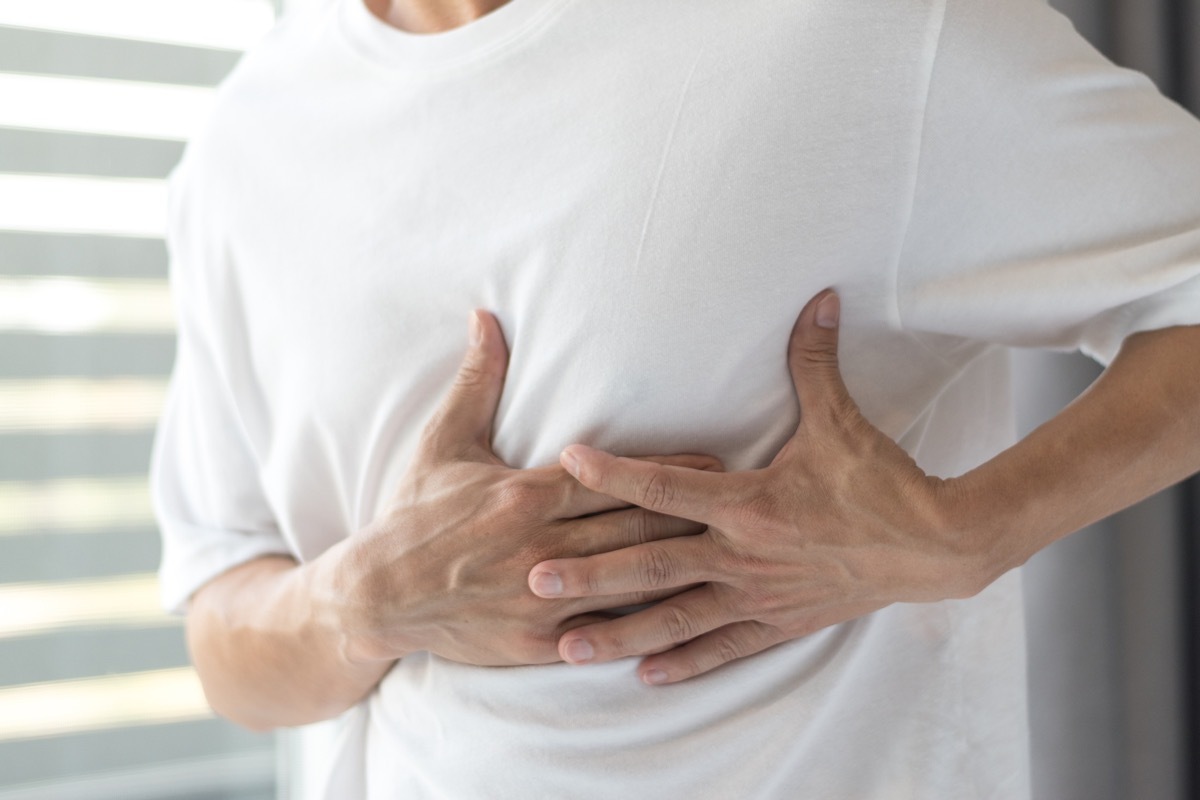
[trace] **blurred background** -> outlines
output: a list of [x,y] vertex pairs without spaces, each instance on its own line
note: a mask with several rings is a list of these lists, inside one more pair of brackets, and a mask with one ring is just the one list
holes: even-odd
[[278,8],[267,0],[0,0],[0,798],[240,798],[262,800],[275,797],[277,763],[273,736],[252,735],[211,716],[186,658],[181,622],[160,612],[154,578],[159,549],[145,478],[156,417],[174,355],[173,323],[166,281],[164,177],[179,159],[185,140],[207,113],[213,90],[245,49],[272,27]]
[[[1033,771],[1036,800],[1199,800],[1200,790],[1200,484],[1195,479],[1064,540],[1034,557],[1025,568]],[[1149,75],[1164,93],[1197,114],[1200,110],[1200,0],[1051,0],[1087,38],[1114,61]],[[1019,351],[1015,355],[1021,430],[1029,430],[1070,401],[1099,374],[1098,366],[1083,357]]]
[[[304,766],[292,738],[250,734],[211,716],[187,660],[180,621],[159,611],[154,575],[160,553],[145,480],[153,431],[174,349],[164,243],[165,179],[212,99],[212,89],[277,18],[300,0],[0,0],[0,800],[132,800],[163,798],[262,800],[286,796]],[[1040,554],[1027,568],[1035,783],[1039,800],[1182,800],[1200,797],[1200,603],[1195,485],[1175,489]],[[1062,0],[1056,2],[1109,57],[1149,73],[1169,95],[1200,109],[1200,0]],[[1026,430],[1052,414],[1094,379],[1099,369],[1079,356],[1019,353],[1021,424]]]

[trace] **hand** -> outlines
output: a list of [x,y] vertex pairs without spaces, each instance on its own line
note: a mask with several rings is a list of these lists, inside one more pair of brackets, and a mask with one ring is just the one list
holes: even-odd
[[947,515],[953,490],[947,483],[926,475],[904,451],[863,418],[841,379],[837,359],[838,296],[827,290],[807,303],[792,332],[787,358],[803,414],[796,431],[767,468],[736,473],[708,473],[677,466],[641,463],[574,444],[563,452],[561,462],[588,488],[648,509],[707,524],[706,532],[583,558],[547,560],[530,570],[530,587],[542,597],[602,600],[638,592],[695,586],[650,608],[619,619],[580,626],[563,635],[558,650],[568,662],[586,663],[654,653],[639,668],[645,683],[677,682],[711,670],[722,664],[898,602],[920,602],[972,596],[993,579],[979,544],[957,534]]
[[[353,662],[392,660],[422,649],[452,660],[481,665],[537,664],[558,661],[557,639],[571,625],[608,618],[594,612],[664,597],[672,592],[636,590],[602,598],[564,599],[548,604],[531,594],[524,580],[532,564],[552,556],[582,556],[703,530],[703,525],[636,508],[580,485],[558,465],[526,470],[509,469],[491,450],[491,431],[506,372],[507,350],[497,321],[478,311],[472,319],[472,342],[453,387],[424,431],[415,457],[387,510],[365,530],[338,545],[322,597],[337,629],[344,631],[343,652]],[[647,460],[696,469],[719,468],[719,462],[707,456],[676,456]]]

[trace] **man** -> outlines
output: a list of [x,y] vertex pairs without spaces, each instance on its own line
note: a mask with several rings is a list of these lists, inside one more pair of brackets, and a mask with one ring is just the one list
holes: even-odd
[[[1023,798],[1029,795],[1019,565],[1045,544],[1200,469],[1200,125],[1135,74],[1112,67],[1039,0],[661,2],[340,0],[282,23],[225,84],[216,116],[173,175],[171,249],[181,328],[179,358],[155,456],[155,495],[164,531],[164,604],[187,615],[192,654],[214,708],[260,729],[344,716],[323,789],[325,797]],[[1029,438],[1013,446],[1005,345],[1081,348],[1111,366],[1088,394]],[[466,358],[458,326],[471,315]]]

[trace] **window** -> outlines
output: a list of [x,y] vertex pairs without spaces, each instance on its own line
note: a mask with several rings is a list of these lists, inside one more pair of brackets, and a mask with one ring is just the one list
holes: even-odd
[[187,661],[181,622],[160,612],[154,577],[160,550],[145,479],[155,423],[174,352],[172,315],[166,282],[164,178],[182,154],[183,142],[206,112],[214,87],[235,64],[240,51],[270,29],[276,12],[270,0],[0,0],[0,799],[273,798],[276,766],[273,737],[250,734],[212,716]]

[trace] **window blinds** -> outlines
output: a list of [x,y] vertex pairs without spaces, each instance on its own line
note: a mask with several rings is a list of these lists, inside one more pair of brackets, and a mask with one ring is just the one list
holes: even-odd
[[154,574],[160,552],[145,479],[155,421],[173,356],[173,324],[166,281],[164,178],[178,160],[187,136],[206,115],[214,86],[232,68],[242,50],[270,28],[276,12],[269,0],[0,0],[0,800],[43,798],[269,798],[275,795],[273,738],[249,734],[211,716],[187,659],[180,622],[159,612]]

